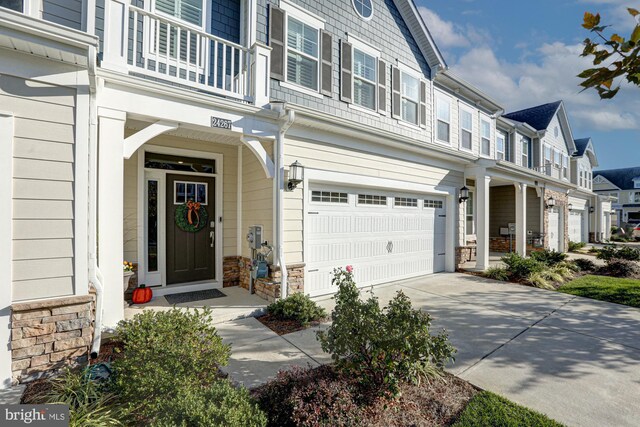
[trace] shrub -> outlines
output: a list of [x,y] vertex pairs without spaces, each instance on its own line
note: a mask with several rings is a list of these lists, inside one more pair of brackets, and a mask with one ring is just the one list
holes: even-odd
[[569,266],[573,265],[568,263],[563,262],[556,265],[550,268],[550,269],[553,273],[557,274],[562,277],[561,278],[560,282],[564,282],[564,280],[573,278],[574,276],[574,272],[572,267]]
[[223,344],[211,322],[211,309],[187,311],[174,308],[168,311],[143,311],[130,320],[120,322],[116,330],[117,339],[122,342],[124,347],[124,356],[112,363],[116,373],[115,388],[122,399],[142,417],[154,417],[163,401],[175,398],[176,391],[186,383],[192,383],[196,385],[209,385],[219,378],[218,366],[227,364],[230,351],[229,346]]
[[570,241],[568,245],[568,248],[569,252],[574,252],[578,251],[586,246],[586,243],[584,242],[574,242]]
[[296,366],[288,371],[279,371],[275,379],[256,390],[256,396],[260,406],[267,414],[269,426],[280,427],[311,426],[337,426],[360,425],[360,411],[353,397],[353,384],[349,383],[345,377],[338,374],[333,367],[325,365],[315,369],[304,369]]
[[508,271],[506,268],[498,267],[490,267],[483,273],[484,277],[495,280],[504,281],[508,281],[510,276]]
[[565,253],[559,252],[552,250],[544,249],[544,250],[532,252],[531,255],[531,259],[535,260],[544,264],[548,266],[554,266],[566,260],[567,256]]
[[607,261],[613,259],[620,259],[632,261],[640,261],[640,251],[639,249],[623,246],[619,248],[614,245],[608,245],[598,250],[597,258]]
[[613,258],[609,260],[604,268],[604,272],[609,275],[614,277],[625,278],[631,278],[640,275],[640,267],[634,262],[629,260]]
[[304,324],[327,317],[326,311],[306,295],[300,293],[296,293],[277,301],[267,307],[268,313],[279,319],[286,320],[296,320]]
[[235,388],[226,380],[219,380],[204,387],[198,384],[186,383],[178,389],[175,395],[160,404],[159,414],[152,424],[159,427],[187,427],[191,426],[214,427],[218,426],[241,427],[261,427],[266,425],[267,419],[265,415],[251,398],[247,390],[243,388]]
[[586,272],[590,272],[595,271],[596,267],[595,263],[592,260],[584,258],[578,258],[573,261],[573,262],[577,267],[580,271]]
[[540,273],[544,268],[544,264],[532,258],[526,258],[514,252],[505,255],[500,259],[507,265],[507,269],[514,279],[519,280],[526,280],[534,273]]
[[50,388],[38,399],[43,403],[68,405],[70,411],[69,426],[73,427],[96,426],[124,426],[130,415],[118,401],[116,395],[106,391],[103,385],[90,379],[88,368],[80,371],[67,369],[63,370],[60,376],[49,381]]
[[454,349],[449,342],[446,331],[434,336],[430,334],[431,318],[428,314],[412,308],[409,298],[400,291],[396,295],[385,309],[380,308],[377,298],[373,295],[364,301],[360,299],[360,294],[354,282],[352,273],[337,268],[334,272],[333,282],[339,289],[335,297],[336,305],[332,315],[333,322],[327,331],[319,332],[318,337],[325,352],[331,353],[333,359],[350,377],[357,378],[362,389],[376,396],[396,396],[399,391],[399,382],[404,381],[418,382],[423,378],[437,375],[448,360],[453,359]]
[[556,289],[549,282],[546,276],[541,272],[534,272],[528,277],[527,281],[533,286],[539,288],[552,290]]

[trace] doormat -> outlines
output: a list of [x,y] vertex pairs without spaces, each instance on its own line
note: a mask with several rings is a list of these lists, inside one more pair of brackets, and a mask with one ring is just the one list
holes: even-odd
[[216,298],[226,297],[226,294],[217,289],[211,289],[207,290],[197,291],[175,294],[165,295],[165,299],[172,305],[182,303],[186,303]]

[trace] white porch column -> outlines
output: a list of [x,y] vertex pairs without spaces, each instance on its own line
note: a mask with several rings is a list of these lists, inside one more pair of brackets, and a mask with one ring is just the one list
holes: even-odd
[[104,327],[114,327],[124,316],[122,278],[123,246],[123,205],[124,165],[123,155],[124,129],[126,116],[124,112],[100,108],[99,114],[98,163],[98,264],[104,280],[103,323]]
[[476,268],[483,270],[489,268],[489,220],[490,216],[489,207],[489,185],[492,177],[482,174],[478,174],[476,181],[476,203],[477,211],[476,215],[477,219],[477,255]]
[[527,222],[526,218],[527,186],[526,184],[520,184],[516,183],[515,185],[516,221],[516,232],[515,236],[516,244],[515,248],[517,253],[523,256],[526,256],[526,237],[527,239],[526,226]]

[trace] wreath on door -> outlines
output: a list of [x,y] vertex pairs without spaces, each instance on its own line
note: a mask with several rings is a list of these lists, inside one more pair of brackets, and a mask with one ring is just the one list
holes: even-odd
[[192,201],[190,200],[176,208],[175,215],[175,224],[182,230],[186,232],[197,232],[204,228],[208,222],[208,214],[205,206],[201,205],[201,203]]

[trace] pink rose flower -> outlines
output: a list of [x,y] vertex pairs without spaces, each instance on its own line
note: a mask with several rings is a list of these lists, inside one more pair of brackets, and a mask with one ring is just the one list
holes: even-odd
[[352,273],[353,271],[353,267],[351,265],[347,265],[346,267],[346,271],[349,273]]

